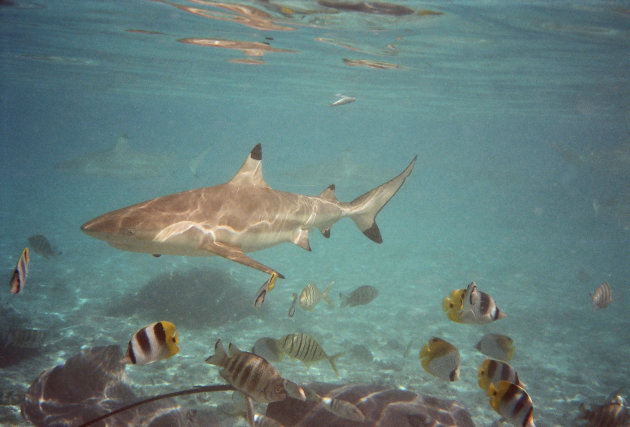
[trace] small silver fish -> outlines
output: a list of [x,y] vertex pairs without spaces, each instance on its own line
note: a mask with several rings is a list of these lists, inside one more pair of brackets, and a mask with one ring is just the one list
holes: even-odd
[[293,293],[293,299],[292,303],[288,312],[288,316],[292,318],[295,314],[296,309],[298,301],[298,295],[297,293]]
[[338,106],[348,104],[356,101],[356,97],[348,96],[340,94],[336,94],[336,96],[340,98],[330,104],[331,107]]
[[321,402],[324,408],[335,415],[341,418],[346,419],[353,421],[360,422],[365,422],[365,417],[361,410],[355,405],[345,400],[328,397],[322,397]]
[[333,356],[328,356],[319,343],[311,336],[301,333],[297,333],[295,334],[289,334],[284,336],[278,340],[278,346],[287,354],[291,357],[302,361],[308,366],[312,363],[327,359],[335,373],[338,377],[338,372],[334,360],[344,354],[343,353],[339,353]]
[[612,289],[608,282],[603,282],[594,292],[591,296],[593,303],[593,307],[597,309],[602,309],[607,307],[612,301]]
[[308,284],[301,292],[299,296],[299,303],[302,308],[309,311],[312,311],[322,299],[326,300],[330,307],[335,305],[328,296],[330,290],[334,283],[333,280],[323,292],[319,290],[315,283]]

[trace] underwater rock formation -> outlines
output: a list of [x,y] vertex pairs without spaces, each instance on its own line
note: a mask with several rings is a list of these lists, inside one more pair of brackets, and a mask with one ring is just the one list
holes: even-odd
[[[44,371],[27,391],[21,408],[23,416],[36,426],[64,425],[75,425],[89,421],[136,399],[135,395],[125,380],[126,375],[121,359],[123,355],[120,346],[96,347],[87,349],[69,359],[63,364]],[[108,419],[109,422],[124,425],[176,426],[184,424],[186,416],[172,400],[160,400],[116,415]]]
[[119,301],[110,305],[109,315],[127,315],[132,312],[150,319],[167,319],[179,328],[198,329],[221,325],[232,321],[239,320],[255,313],[252,303],[254,288],[251,294],[246,293],[232,278],[228,273],[215,269],[193,269],[185,271],[176,271],[162,274],[152,279],[135,295],[126,295]]
[[[442,399],[430,396],[420,395],[410,391],[383,386],[364,384],[337,385],[324,383],[313,383],[305,385],[322,397],[327,396],[347,401],[356,405],[361,411],[365,417],[365,423],[355,425],[365,425],[382,427],[433,426],[437,425],[465,427],[474,425],[470,415],[463,404],[457,401]],[[285,401],[268,404],[266,415],[286,426],[312,427],[325,425],[331,427],[348,425],[348,421],[338,417],[317,403],[310,401],[303,402],[288,397]]]

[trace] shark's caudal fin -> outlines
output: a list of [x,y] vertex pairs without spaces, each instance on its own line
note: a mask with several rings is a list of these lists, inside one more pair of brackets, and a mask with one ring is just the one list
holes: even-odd
[[417,157],[416,155],[406,169],[399,175],[387,182],[375,188],[353,200],[350,204],[352,212],[350,216],[361,231],[370,239],[378,243],[382,243],[382,238],[378,227],[375,221],[377,215],[383,207],[396,193],[413,170]]

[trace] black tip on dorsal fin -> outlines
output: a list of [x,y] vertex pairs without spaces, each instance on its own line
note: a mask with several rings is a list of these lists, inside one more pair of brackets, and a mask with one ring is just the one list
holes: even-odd
[[255,160],[262,160],[262,148],[260,143],[254,147],[250,153],[250,157]]

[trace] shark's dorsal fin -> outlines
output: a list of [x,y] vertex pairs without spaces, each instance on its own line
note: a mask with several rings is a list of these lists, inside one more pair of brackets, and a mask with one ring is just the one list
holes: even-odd
[[231,184],[261,187],[270,187],[264,180],[262,172],[262,151],[261,144],[257,144],[252,150],[236,174],[230,181]]
[[335,186],[336,185],[332,184],[326,188],[319,196],[319,198],[330,201],[338,201],[335,195]]

